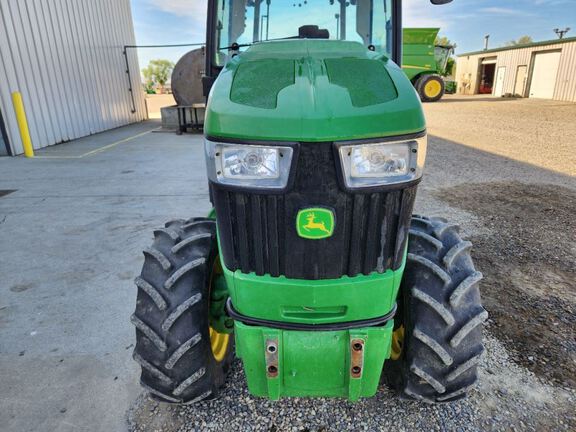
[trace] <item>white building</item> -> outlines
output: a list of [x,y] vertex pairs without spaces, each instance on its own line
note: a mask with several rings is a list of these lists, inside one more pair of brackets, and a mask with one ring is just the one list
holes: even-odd
[[457,92],[461,94],[488,94],[498,97],[508,95],[576,102],[576,38],[568,38],[560,40],[554,40],[468,53],[458,55],[456,77],[458,85]]
[[23,149],[11,95],[15,92],[21,92],[33,146],[36,149],[63,142],[142,120],[147,117],[144,97],[141,90],[139,69],[136,50],[128,49],[128,65],[131,70],[131,79],[128,78],[126,60],[122,50],[125,45],[136,45],[129,0],[0,0],[0,154],[21,155]]

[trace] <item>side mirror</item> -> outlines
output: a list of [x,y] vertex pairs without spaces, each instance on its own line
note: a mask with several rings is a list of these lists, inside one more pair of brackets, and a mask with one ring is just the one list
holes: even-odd
[[430,0],[432,4],[437,5],[442,5],[447,4],[452,2],[452,0]]

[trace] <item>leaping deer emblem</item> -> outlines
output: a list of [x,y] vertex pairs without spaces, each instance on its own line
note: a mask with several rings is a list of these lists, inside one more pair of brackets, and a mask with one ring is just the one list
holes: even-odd
[[308,231],[315,229],[317,229],[330,235],[330,231],[326,228],[325,223],[326,222],[315,222],[315,214],[316,213],[312,212],[306,215],[307,223],[306,225],[302,225],[304,226],[302,227]]

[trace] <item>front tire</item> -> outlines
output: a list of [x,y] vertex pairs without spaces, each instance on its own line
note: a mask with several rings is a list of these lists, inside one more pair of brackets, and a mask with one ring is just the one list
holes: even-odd
[[420,97],[422,102],[435,102],[440,100],[444,96],[445,92],[445,83],[442,77],[438,75],[421,75],[416,82],[415,87]]
[[215,220],[203,218],[197,218],[186,221],[175,221],[167,223],[165,227],[154,232],[155,239],[152,246],[144,251],[145,259],[141,274],[135,281],[138,288],[136,310],[131,320],[136,328],[136,346],[132,357],[141,365],[141,384],[151,397],[161,402],[174,403],[194,403],[202,400],[215,398],[224,382],[233,357],[233,336],[216,332],[210,327],[209,314],[211,288],[218,257]]
[[[481,323],[489,316],[482,306],[478,284],[483,275],[475,270],[470,255],[471,243],[461,240],[456,227],[440,219],[414,216],[411,225],[407,261],[399,296],[399,321],[396,325],[392,359],[385,363],[385,372],[389,381],[404,396],[430,403],[449,402],[465,397],[477,380],[477,365],[483,351]],[[403,339],[403,343],[399,343],[398,339]]]

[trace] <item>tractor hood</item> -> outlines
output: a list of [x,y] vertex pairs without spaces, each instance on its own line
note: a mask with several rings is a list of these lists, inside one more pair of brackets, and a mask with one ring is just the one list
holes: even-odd
[[425,130],[425,122],[420,102],[410,82],[398,66],[381,55],[368,50],[361,43],[340,41],[297,39],[256,44],[227,63],[214,85],[209,98],[204,129],[206,136],[252,140],[302,141],[311,142],[362,139],[417,133]]

